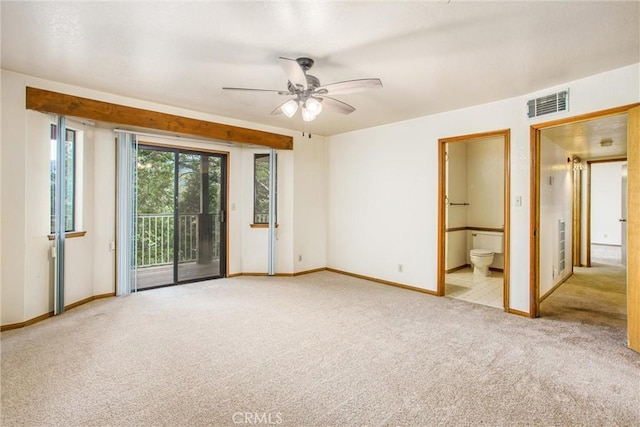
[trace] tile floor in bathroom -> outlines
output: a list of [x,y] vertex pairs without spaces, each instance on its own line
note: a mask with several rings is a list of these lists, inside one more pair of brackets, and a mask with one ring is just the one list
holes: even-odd
[[[471,266],[445,275],[445,295],[448,297],[502,309],[503,307],[503,272],[491,271],[490,276],[484,277],[473,274]],[[621,251],[620,246],[614,246],[591,244],[591,255],[593,263],[612,265],[620,265]]]
[[474,275],[471,267],[467,267],[445,275],[445,295],[448,297],[502,309],[503,307],[503,273],[496,271],[490,271],[490,275],[486,277]]

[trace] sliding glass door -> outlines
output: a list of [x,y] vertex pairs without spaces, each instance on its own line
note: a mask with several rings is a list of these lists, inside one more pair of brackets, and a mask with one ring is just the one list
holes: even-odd
[[136,275],[137,289],[145,289],[225,276],[226,248],[225,208],[226,204],[226,155],[152,146],[139,145],[137,155],[136,200]]

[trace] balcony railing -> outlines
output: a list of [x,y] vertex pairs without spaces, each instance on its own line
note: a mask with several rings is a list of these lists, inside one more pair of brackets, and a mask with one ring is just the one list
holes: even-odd
[[[174,256],[174,214],[141,214],[137,216],[136,233],[136,264],[138,268],[173,264]],[[201,244],[211,245],[211,258],[220,258],[220,225],[219,216],[214,214],[209,215],[212,223],[210,236],[200,236],[199,223],[199,214],[180,214],[177,222],[179,239],[178,244],[178,263],[197,262]]]

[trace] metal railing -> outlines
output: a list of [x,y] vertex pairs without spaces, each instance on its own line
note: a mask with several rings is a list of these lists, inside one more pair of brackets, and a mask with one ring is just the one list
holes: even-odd
[[[174,214],[138,214],[136,228],[136,268],[174,264]],[[200,248],[200,244],[212,244],[211,257],[220,258],[220,225],[219,216],[211,213],[211,233],[200,237],[199,222],[199,214],[180,214],[177,221],[179,239],[178,244],[178,263],[197,262]]]

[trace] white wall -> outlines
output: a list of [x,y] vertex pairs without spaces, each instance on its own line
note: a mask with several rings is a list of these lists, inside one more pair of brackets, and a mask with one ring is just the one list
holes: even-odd
[[[573,198],[572,187],[572,178],[573,172],[571,166],[566,159],[572,155],[545,137],[543,132],[540,147],[540,266],[539,272],[540,282],[540,296],[544,296],[548,292],[559,282],[572,273],[572,202]],[[560,270],[559,263],[560,248],[559,244],[559,220],[565,220],[565,268]]]
[[312,138],[302,138],[296,142],[296,148],[294,152],[294,197],[296,201],[293,214],[294,226],[293,272],[302,272],[326,267],[327,263],[326,259],[327,251],[326,243],[327,227],[327,183],[326,142],[324,137],[314,135]]
[[[323,137],[303,138],[296,132],[254,124],[105,93],[45,80],[2,70],[2,137],[1,154],[2,239],[1,243],[2,325],[19,323],[50,312],[53,306],[52,262],[48,251],[52,244],[47,238],[49,231],[49,132],[50,116],[25,109],[25,87],[30,86],[129,106],[294,136],[294,151],[279,151],[278,180],[278,231],[276,272],[286,274],[326,266],[326,185],[325,142]],[[67,239],[65,305],[71,304],[88,297],[114,292],[114,255],[111,245],[115,238],[115,147],[113,126],[88,128],[71,121],[68,126],[82,128],[85,139],[82,161],[83,175],[83,229],[88,233],[83,237]],[[264,149],[226,146],[229,157],[229,274],[250,272],[266,273],[267,236],[265,229],[251,229],[253,192],[253,153]],[[220,145],[191,141],[189,147],[220,150]],[[295,210],[305,217],[294,222]],[[297,263],[297,253],[303,254],[304,263]]]
[[[511,199],[510,308],[524,312],[529,312],[530,139],[530,125],[633,103],[640,100],[637,64],[507,100],[328,137],[328,166],[329,194],[328,267],[423,288],[435,291],[437,283],[437,144],[439,138],[504,129],[511,129]],[[526,100],[567,88],[571,90],[570,111],[529,120],[526,116]],[[517,195],[522,197],[522,207],[514,206]],[[404,263],[404,272],[398,272],[397,263]]]
[[467,225],[471,227],[492,228],[504,228],[504,137],[475,140],[467,142],[468,148],[468,161],[467,190],[469,206],[467,208]]
[[619,220],[622,216],[621,214],[622,192],[621,186],[622,174],[622,165],[627,162],[608,162],[604,163],[591,163],[591,243],[596,244],[621,245],[621,225]]

